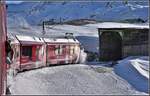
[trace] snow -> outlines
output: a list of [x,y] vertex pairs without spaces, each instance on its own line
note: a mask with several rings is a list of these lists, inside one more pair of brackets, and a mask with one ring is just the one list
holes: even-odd
[[39,38],[34,36],[34,37],[22,35],[16,35],[16,37],[17,37],[19,41],[30,41],[41,42],[45,42],[41,39],[43,38]]
[[28,71],[21,73],[18,74],[13,81],[12,85],[10,86],[10,90],[13,96],[14,95],[61,95],[108,95],[112,95],[110,94],[119,95],[138,95],[145,95],[145,93],[137,91],[132,87],[129,83],[122,79],[113,72],[105,72],[101,73],[94,70],[96,69],[94,69],[88,65],[80,64],[74,64],[72,65],[60,66],[56,66],[39,69]]
[[109,22],[104,22],[104,23],[90,24],[85,25],[88,26],[92,26],[98,28],[128,28],[141,29],[149,29],[149,24],[146,25],[142,24],[144,25],[140,24],[137,24],[125,23]]
[[43,38],[45,42],[54,43],[78,43],[80,42],[76,39],[77,40],[72,39],[62,38]]
[[[89,95],[93,94],[97,95],[101,94],[106,95],[110,94],[119,95],[136,95],[144,95],[148,93],[149,67],[149,62],[148,57],[129,57],[125,59],[118,62],[111,71],[99,73],[103,70],[108,69],[111,67],[105,68],[108,63],[104,62],[104,64],[95,63],[95,65],[90,64],[86,65],[84,64],[61,66],[57,66],[28,71],[18,74],[11,82],[10,90],[12,93],[12,95],[44,95],[48,94],[79,95]],[[36,25],[40,23],[44,20],[54,19],[59,22],[60,18],[65,21],[69,20],[86,18],[90,19],[115,21],[119,20],[141,18],[146,21],[148,17],[148,2],[140,5],[131,3],[126,5],[126,6],[119,3],[114,3],[114,8],[106,8],[104,3],[106,2],[101,3],[89,2],[83,4],[79,2],[75,3],[73,2],[69,2],[63,5],[63,2],[59,3],[54,2],[48,4],[44,2],[24,2],[20,4],[10,4],[8,7],[8,16],[7,20],[8,28],[8,32],[17,35],[18,39],[22,41],[32,41],[43,42],[37,37],[45,37],[49,38],[57,36],[64,36],[66,32],[73,33],[75,37],[77,37],[78,41],[82,43],[86,51],[93,52],[98,52],[98,32],[97,28],[126,28],[149,29],[149,25],[122,23],[108,22],[92,24],[89,24],[81,26],[67,25],[68,24],[46,26],[46,34],[43,35],[42,26],[31,26],[30,24]],[[84,50],[81,50],[81,57],[85,57],[85,58],[79,58],[81,63],[85,63],[86,54],[85,55]],[[66,42],[66,39],[58,39],[54,42]],[[48,42],[54,41],[51,39],[44,39]],[[42,8],[39,10],[35,8]],[[89,17],[93,15],[93,18]],[[68,40],[73,42],[73,40]],[[27,11],[31,9],[31,11]],[[98,72],[95,70],[99,70]]]
[[53,19],[57,22],[59,22],[61,17],[62,21],[65,21],[79,19],[93,19],[101,21],[116,21],[120,20],[131,19],[140,18],[144,20],[147,20],[149,15],[148,16],[148,11],[149,7],[148,0],[145,2],[138,1],[136,2],[130,2],[127,5],[123,3],[125,1],[123,0],[119,2],[118,2],[114,0],[114,2],[111,2],[110,6],[111,6],[112,3],[112,7],[111,7],[107,6],[108,0],[103,0],[103,2],[87,1],[89,2],[84,1],[84,3],[80,3],[83,1],[75,2],[70,2],[72,1],[64,2],[23,2],[19,4],[8,4],[8,16],[19,15],[26,18],[29,23],[35,25],[39,24],[40,23],[44,20],[49,20]]
[[85,53],[83,48],[81,48],[80,51],[80,53],[78,57],[79,57],[79,63],[84,64],[86,63],[87,55],[87,53]]
[[66,39],[59,39],[47,38],[43,38],[45,42],[56,43],[60,42],[61,43],[68,43],[68,40]]
[[46,27],[46,35],[50,36],[54,36],[63,35],[66,33],[70,33],[70,32],[74,34],[74,36],[94,36],[98,37],[97,29],[92,27],[87,26],[89,27],[85,26],[77,26],[64,24],[62,25],[51,25]]
[[79,42],[76,38],[75,40],[73,39],[68,39],[68,42],[71,43],[79,43]]
[[14,35],[20,35],[31,36],[34,37],[32,36],[41,37],[42,35],[42,29],[41,31],[39,27],[28,26],[28,27],[23,26],[21,27],[8,27],[8,31],[7,32]]
[[23,27],[26,28],[30,27],[30,25],[26,20],[25,18],[19,15],[15,14],[16,15],[7,16],[7,27],[10,28],[17,27],[15,28],[19,27]]
[[7,36],[8,36],[8,40],[11,40],[11,44],[19,44],[19,42],[12,34],[8,33]]
[[[124,79],[132,85],[136,90],[148,93],[148,88],[149,90],[148,86],[149,74],[149,62],[148,57],[149,56],[145,57],[144,58],[146,58],[148,59],[143,59],[143,58],[143,57],[133,57],[129,57],[118,62],[120,64],[117,64],[114,68],[115,73]],[[141,67],[142,65],[142,69]],[[143,68],[144,66],[144,70]]]
[[130,60],[132,65],[136,68],[139,73],[149,79],[149,61],[147,61],[139,59],[133,59],[135,60]]

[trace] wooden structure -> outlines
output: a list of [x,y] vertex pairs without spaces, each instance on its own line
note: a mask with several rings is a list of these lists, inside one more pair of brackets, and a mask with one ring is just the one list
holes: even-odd
[[108,23],[103,23],[98,25],[99,41],[99,50],[100,58],[98,58],[102,61],[115,61],[123,58],[129,56],[148,56],[148,38],[149,26],[147,25],[127,24],[129,23],[118,23],[106,22]]

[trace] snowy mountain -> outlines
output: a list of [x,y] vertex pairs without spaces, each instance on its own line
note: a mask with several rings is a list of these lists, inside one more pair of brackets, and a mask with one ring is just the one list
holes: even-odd
[[17,18],[22,17],[26,19],[30,24],[41,24],[43,20],[46,21],[52,20],[56,22],[62,21],[62,22],[71,20],[82,19],[93,19],[99,21],[117,21],[127,19],[131,19],[140,18],[144,20],[147,20],[148,18],[148,11],[149,7],[148,2],[129,2],[126,4],[123,3],[125,2],[109,2],[106,0],[107,2],[93,2],[91,1],[87,2],[64,2],[24,2],[17,4],[8,4],[8,8],[7,9],[9,18],[10,17],[15,17]]

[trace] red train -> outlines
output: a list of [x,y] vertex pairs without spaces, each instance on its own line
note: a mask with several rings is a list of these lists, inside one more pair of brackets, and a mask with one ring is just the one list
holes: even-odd
[[[6,30],[6,16],[5,12],[6,12],[5,4],[0,0],[0,95],[5,95],[6,93],[6,87],[10,85],[10,82],[8,81],[11,81],[13,76],[19,71],[27,70],[35,68],[43,67],[51,65],[60,64],[72,64],[81,62],[85,62],[81,59],[83,51],[78,40],[74,38],[70,38],[67,33],[65,38],[45,38],[26,36],[8,34],[7,33]],[[8,36],[6,38],[6,33],[7,35]]]
[[[82,51],[80,45],[79,41],[71,36],[67,36],[68,34],[64,37],[54,38],[43,38],[32,36],[34,37],[29,36],[19,35],[14,35],[8,34],[8,40],[11,47],[12,51],[8,53],[10,55],[8,55],[11,60],[10,64],[7,65],[9,65],[8,68],[10,74],[16,74],[16,72],[26,70],[43,67],[51,65],[62,64],[69,64],[80,63],[80,59]],[[11,73],[10,71],[11,69]]]

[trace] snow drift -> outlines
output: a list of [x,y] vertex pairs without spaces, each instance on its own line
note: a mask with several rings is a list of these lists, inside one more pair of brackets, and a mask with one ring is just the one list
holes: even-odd
[[148,77],[149,71],[149,63],[148,56],[144,56],[146,57],[129,57],[118,62],[119,64],[118,63],[115,67],[114,65],[114,69],[115,73],[124,79],[132,85],[136,90],[148,93],[148,85],[149,75]]

